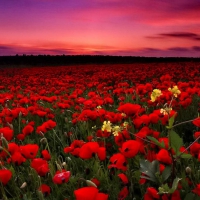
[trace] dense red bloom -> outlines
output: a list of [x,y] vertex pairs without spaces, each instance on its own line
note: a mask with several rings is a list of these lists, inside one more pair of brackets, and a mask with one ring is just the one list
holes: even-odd
[[43,117],[48,113],[40,110],[39,110],[34,114],[36,114],[40,117]]
[[137,104],[126,103],[126,104],[119,106],[118,110],[123,113],[124,113],[128,116],[130,116],[134,115],[139,112],[139,111],[141,108],[141,106]]
[[27,124],[29,125],[27,125],[23,128],[22,133],[26,136],[32,133],[34,129],[31,125]]
[[119,192],[118,196],[118,200],[123,200],[128,196],[129,192],[127,186],[125,186],[125,188],[124,186],[120,192]]
[[18,151],[19,151],[19,147],[16,143],[12,142],[14,143],[9,143],[8,146],[8,151],[9,151],[11,155]]
[[61,171],[57,171],[53,178],[53,182],[56,184],[58,184],[67,183],[69,180],[71,174],[70,171],[63,170]]
[[45,176],[49,171],[49,167],[47,161],[40,158],[36,158],[34,159],[33,159],[31,163],[31,167],[35,169],[38,174],[38,175],[43,176]]
[[196,188],[195,188],[191,191],[199,196],[200,196],[200,184],[198,184],[197,183]]
[[166,138],[159,138],[158,140],[161,144],[163,142],[166,150],[167,149],[169,148],[169,138],[165,137]]
[[0,128],[0,133],[3,134],[3,135],[7,141],[11,141],[13,137],[13,130],[8,127],[3,127],[5,128]]
[[197,118],[192,121],[192,122],[195,126],[200,127],[200,117]]
[[51,191],[51,189],[48,185],[44,184],[43,184],[37,189],[40,191],[44,194],[45,197],[49,195]]
[[133,158],[139,151],[141,144],[141,143],[135,140],[129,140],[125,142],[122,144],[122,146],[121,151],[124,156],[128,158]]
[[161,197],[158,195],[158,191],[154,188],[152,187],[148,187],[147,190],[147,191],[144,196],[144,200],[151,200],[158,199]]
[[51,156],[47,150],[43,150],[41,153],[43,158],[48,161],[51,159]]
[[20,146],[20,151],[23,156],[28,159],[32,159],[36,157],[37,153],[38,153],[39,147],[37,144],[26,144],[28,145]]
[[74,191],[74,194],[76,198],[76,200],[106,200],[108,199],[108,195],[103,193],[99,193],[97,188],[93,187],[84,187],[79,189],[78,189]]
[[98,157],[100,161],[102,161],[106,159],[106,148],[104,147],[99,147],[97,154]]
[[197,156],[199,154],[200,150],[200,144],[196,142],[194,143],[193,144],[190,148],[190,152],[192,156]]
[[96,142],[88,142],[84,144],[80,149],[79,157],[83,159],[89,159],[93,157],[98,151],[99,147],[99,144]]
[[20,152],[19,153],[18,151],[14,153],[11,157],[11,161],[16,165],[20,165],[27,160],[22,156]]
[[150,122],[150,119],[148,115],[143,115],[139,117],[138,117],[133,120],[133,124],[135,125],[136,129],[139,129],[142,124],[146,126],[148,126]]
[[170,196],[169,194],[165,194],[162,196],[162,200],[181,200],[180,192],[177,190],[172,194]]
[[110,169],[113,168],[116,168],[120,170],[126,171],[127,169],[127,161],[124,155],[120,153],[115,153],[117,154],[113,154],[113,155],[110,159],[111,164],[107,167]]
[[122,180],[123,184],[125,184],[125,185],[129,183],[127,182],[129,182],[127,177],[124,173],[120,173],[119,175],[118,173],[118,177]]
[[161,149],[156,156],[157,160],[165,164],[172,164],[172,158],[170,156],[169,152],[165,149]]
[[0,169],[0,182],[2,182],[4,186],[5,185],[9,182],[10,178],[11,180],[12,175],[11,171],[6,169]]

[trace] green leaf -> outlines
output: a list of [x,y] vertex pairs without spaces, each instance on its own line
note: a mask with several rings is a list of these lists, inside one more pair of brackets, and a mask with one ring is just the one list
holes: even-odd
[[192,156],[191,154],[187,154],[185,153],[181,155],[181,158],[189,159],[193,157]]
[[158,146],[162,148],[166,148],[165,147],[163,140],[162,142],[159,142],[156,138],[149,136],[147,136],[148,139],[152,141]]
[[171,168],[172,167],[169,166],[165,167],[164,171],[162,173],[163,182],[164,182],[168,179],[171,174]]
[[173,192],[177,189],[179,181],[181,180],[181,178],[177,178],[179,177],[175,178],[173,182],[172,187],[169,191],[170,194],[175,193]]
[[185,200],[194,200],[195,194],[191,193],[188,193],[184,199]]
[[174,114],[169,120],[169,125],[166,127],[169,129],[171,129],[174,123],[175,117],[176,114]]
[[170,143],[171,141],[171,146],[174,150],[176,154],[177,155],[178,155],[180,151],[180,147],[183,146],[183,141],[181,137],[174,131],[170,131],[169,135]]
[[141,176],[141,178],[144,178],[152,181],[155,182],[157,181],[156,174],[156,173],[160,173],[159,164],[160,163],[156,160],[155,160],[151,162],[150,162],[147,160],[141,160],[140,163],[140,172],[141,172],[147,176]]

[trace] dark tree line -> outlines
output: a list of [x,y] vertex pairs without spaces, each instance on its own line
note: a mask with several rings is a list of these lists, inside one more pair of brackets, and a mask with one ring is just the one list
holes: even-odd
[[200,62],[200,56],[199,58],[179,57],[145,57],[123,56],[113,56],[91,55],[58,55],[54,56],[46,55],[39,55],[35,56],[31,55],[27,55],[23,54],[25,55],[7,56],[0,56],[0,65],[31,65],[35,66],[42,65],[59,65],[80,64],[93,64],[91,63],[100,64],[107,64],[111,63],[115,64],[119,63],[140,63],[159,62]]

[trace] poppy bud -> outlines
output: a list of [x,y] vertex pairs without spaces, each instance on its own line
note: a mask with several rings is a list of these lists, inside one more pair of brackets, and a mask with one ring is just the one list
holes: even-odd
[[45,143],[43,144],[47,143],[47,139],[45,137],[41,139],[40,142],[41,143]]
[[2,146],[7,149],[8,149],[8,143],[5,137],[1,136]]
[[93,182],[89,180],[86,180],[86,184],[89,186],[96,187],[97,188],[96,184]]
[[191,174],[191,170],[192,171],[190,167],[188,165],[188,168],[187,166],[185,170],[187,174]]
[[27,183],[25,182],[21,185],[20,189],[22,189],[26,187],[27,185]]

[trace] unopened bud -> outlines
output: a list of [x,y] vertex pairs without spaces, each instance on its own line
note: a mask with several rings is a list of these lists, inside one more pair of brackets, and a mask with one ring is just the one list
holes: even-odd
[[13,130],[13,125],[8,122],[7,123],[7,124],[10,128],[11,129]]
[[40,142],[41,143],[45,143],[43,144],[47,143],[47,139],[45,137],[41,139]]
[[22,112],[20,110],[19,115],[20,118],[22,116]]
[[56,160],[56,165],[58,170],[61,171],[62,171],[62,169],[60,165],[59,165],[57,161]]
[[1,136],[2,146],[7,149],[8,149],[8,143],[5,137]]
[[93,182],[89,180],[86,180],[86,183],[88,186],[95,187],[97,188],[96,184]]
[[191,174],[191,170],[192,171],[190,167],[186,167],[185,171],[186,171],[187,174]]
[[22,189],[26,187],[27,185],[27,183],[25,182],[21,185],[20,189]]

